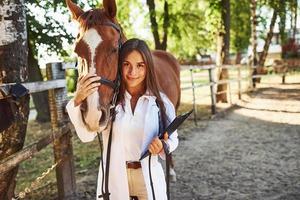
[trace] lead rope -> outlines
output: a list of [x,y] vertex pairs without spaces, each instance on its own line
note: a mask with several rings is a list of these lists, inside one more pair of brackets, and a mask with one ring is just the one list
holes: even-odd
[[167,195],[167,199],[170,200],[170,154],[167,154],[166,152],[166,179]]
[[[104,192],[103,188],[104,182],[104,171],[103,156],[103,142],[101,138],[100,134],[103,134],[98,132],[97,133],[98,138],[100,149],[100,156],[101,162],[102,178],[102,185],[101,183],[102,187],[101,190],[103,196]],[[101,197],[99,196],[98,196],[99,198]]]
[[151,153],[149,156],[149,172],[150,182],[151,188],[153,199],[154,200],[156,200],[155,195],[153,183],[151,171]]
[[[170,200],[170,154],[168,154],[165,150],[166,162],[166,183],[167,195],[167,199]],[[162,133],[164,129],[164,125],[161,118],[161,109],[157,101],[156,102],[158,108],[159,108],[158,112],[159,124],[159,132]],[[165,143],[163,143],[163,148],[165,148]],[[150,173],[150,177],[151,179],[151,175]],[[150,160],[149,161],[150,163]]]
[[[166,156],[166,179],[167,195],[167,199],[169,200],[170,198],[169,184],[169,180],[170,162],[169,163],[170,156],[166,153],[165,152]],[[153,183],[152,179],[151,168],[151,153],[149,156],[149,169],[150,183],[152,192],[153,200],[156,200],[155,195]],[[158,112],[159,126],[159,132],[161,133],[163,130],[164,125],[161,119],[161,116],[160,107],[156,100],[157,107],[159,108]]]
[[[100,146],[100,148],[101,154],[100,152],[101,160],[102,179],[102,186],[101,190],[102,194],[97,197],[100,198],[104,198],[102,199],[107,200],[111,199],[109,197],[110,194],[109,189],[109,175],[110,157],[111,150],[112,134],[113,126],[114,116],[111,123],[111,127],[109,135],[107,150],[105,171],[104,172],[103,155],[103,142],[100,137],[100,133],[98,132],[97,134]],[[103,190],[104,182],[105,183],[105,187]]]

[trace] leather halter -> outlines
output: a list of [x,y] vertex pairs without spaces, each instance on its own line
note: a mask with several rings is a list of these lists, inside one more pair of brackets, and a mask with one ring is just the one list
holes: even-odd
[[[119,63],[118,62],[117,71],[117,75],[115,80],[113,80],[113,81],[103,77],[98,81],[96,81],[113,89],[114,92],[113,97],[110,103],[110,109],[115,108],[116,103],[120,85],[121,79],[121,67]],[[119,25],[112,22],[106,22],[100,25],[106,26],[110,26],[116,30],[119,34],[118,43],[118,53],[122,46],[122,31]],[[77,61],[75,66],[76,67],[77,65]]]
[[[113,97],[111,103],[110,109],[115,108],[116,103],[118,94],[119,93],[119,89],[121,80],[121,67],[120,63],[118,63],[117,74],[116,80],[112,81],[111,80],[101,77],[102,78],[98,81],[102,84],[111,87],[114,91]],[[118,43],[118,53],[122,46],[122,31],[119,25],[115,24],[111,22],[107,22],[100,25],[109,26],[110,26],[114,28],[119,34]]]

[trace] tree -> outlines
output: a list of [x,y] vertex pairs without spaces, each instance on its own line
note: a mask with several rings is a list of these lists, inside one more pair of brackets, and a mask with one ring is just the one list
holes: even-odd
[[[258,59],[257,58],[257,33],[256,28],[258,23],[257,18],[256,12],[257,4],[257,0],[252,0],[250,1],[251,15],[251,42],[252,52],[250,60],[250,66],[253,71],[252,70],[252,75],[257,75],[257,69],[255,68],[253,68],[257,66]],[[256,81],[255,77],[252,81],[253,87],[255,87]]]
[[[4,83],[23,82],[27,81],[27,44],[26,23],[25,6],[23,0],[17,1],[6,1],[0,0],[1,9],[0,14],[2,17],[0,19],[1,24],[5,24],[5,27],[1,26],[0,45],[0,83]],[[20,100],[18,116],[17,120],[7,129],[0,133],[0,160],[9,156],[22,149],[24,143],[29,112],[29,97],[27,96]],[[8,172],[0,175],[0,200],[11,200],[14,194],[14,189],[16,185],[16,176],[18,171],[18,166]]]
[[231,1],[230,24],[230,48],[232,52],[236,53],[236,64],[240,63],[242,51],[243,53],[248,47],[250,43],[249,39],[251,35],[251,24],[249,23],[251,15],[250,12],[250,7],[249,0],[240,0],[238,1]]
[[[211,48],[212,41],[210,36],[212,35],[206,26],[205,12],[207,5],[206,1],[202,0],[193,0],[183,1],[167,0],[161,1],[147,0],[147,6],[148,10],[141,8],[141,15],[145,15],[149,17],[148,20],[144,21],[146,28],[149,23],[153,37],[154,49],[168,50],[173,53],[180,59],[195,59],[197,53],[204,53]],[[139,1],[134,4],[141,6]],[[138,19],[141,16],[137,16]]]
[[[273,31],[278,15],[280,11],[281,1],[283,0],[275,0],[277,1],[269,0],[260,0],[259,3],[260,8],[264,6],[268,6],[269,8],[273,10],[273,11],[269,27],[267,35],[264,40],[265,42],[263,49],[263,50],[260,55],[259,58],[256,68],[253,72],[253,75],[266,73],[266,71],[264,68],[265,61],[268,54],[269,48],[273,35]],[[253,85],[255,88],[255,82],[260,82],[260,78],[254,78],[253,81]],[[256,5],[257,0],[253,0],[251,1],[253,9],[252,12],[254,12],[254,4]],[[256,24],[254,25],[253,23],[253,29],[255,28],[256,30]],[[253,51],[253,55],[255,55],[254,53]]]
[[214,35],[215,35],[213,27],[207,22],[209,20],[206,15],[206,11],[208,7],[208,3],[206,1],[202,0],[176,1],[169,1],[169,12],[170,24],[168,32],[168,50],[177,55],[178,59],[187,60],[191,62],[196,62],[196,54],[200,55],[207,54],[210,50],[214,49]]
[[[220,0],[216,1],[211,1],[210,4],[210,9],[216,10],[215,11],[216,15],[220,17],[220,22],[217,27],[218,27],[217,38],[217,55],[216,64],[219,69],[218,75],[218,79],[219,81],[228,79],[229,75],[228,74],[228,69],[222,67],[223,64],[228,64],[229,62],[230,37],[230,0]],[[228,102],[227,97],[227,83],[223,84],[219,84],[217,87],[217,99],[216,97],[217,102]]]
[[163,32],[162,41],[161,41],[158,28],[159,27],[156,19],[155,0],[147,0],[147,4],[149,9],[149,13],[151,25],[151,29],[153,34],[155,46],[155,49],[164,50],[168,49],[167,48],[168,31],[169,23],[169,13],[168,8],[169,6],[167,0],[164,0],[164,4],[163,21]]
[[278,8],[274,8],[270,24],[269,29],[267,36],[265,40],[265,45],[264,43],[263,51],[260,56],[259,59],[258,66],[259,64],[258,73],[262,72],[262,69],[264,65],[268,52],[269,48],[273,35],[273,31],[278,14]]
[[[57,19],[53,18],[53,13],[60,13],[64,14],[68,11],[65,7],[64,3],[52,2],[41,2],[37,0],[31,0],[27,2],[26,7],[28,38],[28,67],[29,81],[43,81],[43,77],[38,64],[38,47],[43,45],[47,48],[49,52],[55,52],[62,56],[66,56],[67,54],[66,50],[62,46],[64,39],[70,43],[73,38],[71,34],[68,33],[62,23]],[[50,115],[48,103],[48,91],[32,94],[34,104],[37,111],[37,116],[36,120],[40,122],[50,121]],[[45,13],[45,20],[41,21],[36,19],[37,16],[36,13],[31,11],[29,7],[34,7],[35,9]]]
[[[286,45],[287,35],[285,30],[286,26],[286,20],[287,4],[288,2],[284,0],[282,0],[278,3],[280,4],[279,7],[279,20],[280,18],[279,25],[279,30],[281,46],[283,46],[285,43]],[[283,51],[282,52],[283,54]]]
[[290,6],[291,16],[292,14],[291,19],[291,25],[292,37],[294,40],[297,32],[297,15],[298,11],[297,13],[298,9],[298,0],[289,0]]

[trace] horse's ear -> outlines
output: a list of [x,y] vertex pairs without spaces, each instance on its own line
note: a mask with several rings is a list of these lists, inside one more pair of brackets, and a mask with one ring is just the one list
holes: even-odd
[[103,6],[105,10],[105,11],[109,17],[110,16],[112,18],[114,18],[116,16],[117,8],[115,0],[103,0]]
[[80,16],[85,12],[82,9],[70,0],[66,0],[66,5],[67,3],[68,8],[70,11],[72,15],[72,18],[76,20],[80,17],[78,16]]

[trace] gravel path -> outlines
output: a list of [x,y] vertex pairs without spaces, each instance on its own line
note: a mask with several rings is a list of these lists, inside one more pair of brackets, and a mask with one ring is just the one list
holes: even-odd
[[192,200],[221,199],[233,200],[237,199],[274,200],[300,200],[300,84],[291,84],[283,85],[277,84],[264,88],[260,88],[249,96],[244,97],[242,101],[233,109],[225,115],[202,123],[206,124],[205,127],[195,129],[189,134],[182,139],[180,145],[174,154],[177,176],[177,182],[171,184],[171,200]]

